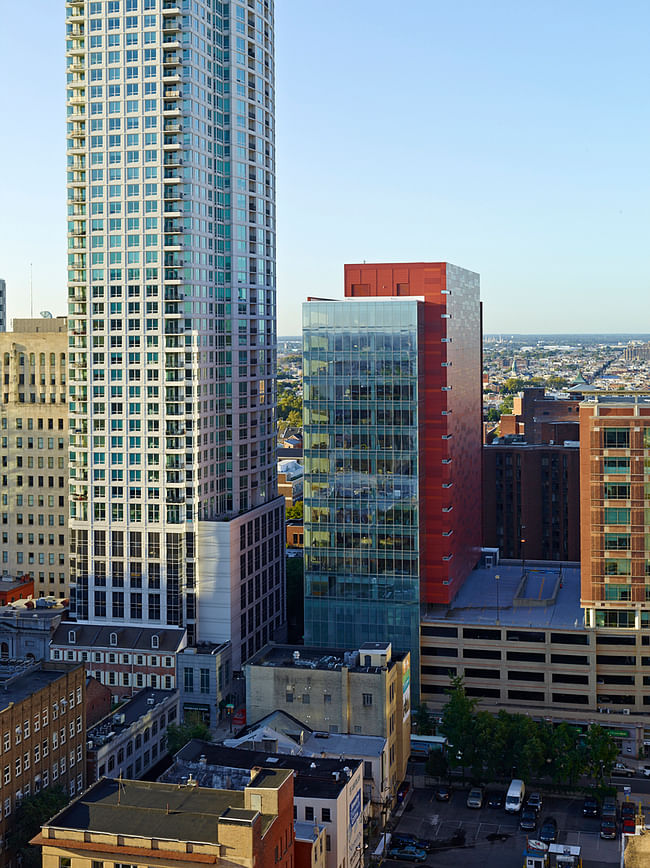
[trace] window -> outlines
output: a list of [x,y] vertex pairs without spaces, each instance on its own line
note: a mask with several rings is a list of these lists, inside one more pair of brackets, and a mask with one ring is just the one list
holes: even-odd
[[294,699],[294,695],[293,692],[287,692],[285,698],[287,703],[293,703]]
[[629,428],[620,428],[608,427],[603,430],[603,448],[629,448],[630,444],[630,433]]
[[606,457],[603,463],[603,474],[628,474],[630,471],[630,458]]
[[314,818],[314,808],[310,806],[306,806],[305,809],[305,821],[309,821],[313,822]]
[[363,706],[371,706],[372,704],[372,694],[367,693],[363,693],[362,696],[362,700]]
[[629,508],[607,507],[604,510],[604,523],[608,525],[612,524],[615,525],[626,525],[630,524],[630,515],[631,511]]
[[331,822],[331,810],[328,808],[322,808],[322,822]]

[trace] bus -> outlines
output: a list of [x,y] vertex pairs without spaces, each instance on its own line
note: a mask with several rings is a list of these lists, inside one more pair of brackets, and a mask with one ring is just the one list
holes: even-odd
[[414,759],[427,759],[430,753],[434,751],[441,751],[445,754],[448,746],[447,738],[440,736],[435,736],[411,735],[410,740],[410,745],[411,757]]

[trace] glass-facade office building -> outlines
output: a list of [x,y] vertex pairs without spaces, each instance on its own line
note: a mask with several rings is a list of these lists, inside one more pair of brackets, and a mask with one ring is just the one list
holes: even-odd
[[305,602],[305,643],[340,648],[369,641],[391,641],[396,649],[412,652],[414,695],[419,696],[420,607],[450,602],[479,558],[481,537],[481,337],[478,275],[445,263],[346,266],[345,301],[312,300],[303,305]]
[[78,620],[185,626],[190,642],[233,640],[233,668],[276,634],[284,619],[283,509],[276,482],[274,43],[273,0],[224,3],[208,0],[66,0],[67,97],[71,606]]
[[396,647],[417,649],[419,640],[418,373],[418,313],[423,304],[415,300],[374,300],[305,303],[303,323],[304,360],[305,540],[305,593],[306,643],[346,647],[389,637]]

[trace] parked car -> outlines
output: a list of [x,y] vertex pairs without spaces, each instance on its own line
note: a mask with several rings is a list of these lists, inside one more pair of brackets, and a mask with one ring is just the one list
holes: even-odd
[[598,801],[595,797],[591,796],[586,796],[583,802],[583,806],[582,810],[583,816],[597,817],[599,812],[599,805]]
[[409,846],[429,852],[433,849],[433,842],[409,834],[393,833],[391,840],[391,848],[397,849]]
[[650,777],[650,765],[644,765],[643,768],[643,776],[648,777]]
[[410,783],[407,781],[403,781],[397,792],[397,805],[401,804],[404,800],[410,788]]
[[617,838],[617,826],[615,820],[607,818],[601,820],[600,829],[600,838],[611,840]]
[[528,797],[526,803],[526,807],[531,809],[535,811],[536,813],[540,813],[542,808],[543,802],[541,794],[538,792],[531,792]]
[[537,812],[531,808],[526,808],[522,809],[519,826],[521,830],[528,831],[534,831],[537,826]]
[[636,804],[630,801],[626,801],[621,804],[620,811],[621,817],[634,816],[636,812]]
[[611,797],[606,797],[603,801],[601,812],[601,818],[613,819],[615,820],[617,816],[617,804],[616,799]]
[[444,802],[449,800],[451,795],[451,791],[450,787],[440,786],[435,789],[435,797],[436,801]]
[[612,775],[615,775],[631,777],[635,774],[635,770],[621,762],[614,763],[612,770]]
[[552,817],[547,817],[541,827],[538,836],[539,840],[546,844],[554,843],[557,840],[558,828],[556,820]]
[[480,809],[483,804],[483,789],[479,787],[475,788],[472,788],[468,794],[466,804],[468,808]]
[[505,794],[503,790],[497,790],[499,791],[494,791],[488,794],[487,799],[487,803],[488,807],[493,808],[502,808],[504,804]]
[[389,858],[417,862],[424,862],[428,856],[425,851],[411,845],[406,845],[398,848],[391,847],[388,854]]

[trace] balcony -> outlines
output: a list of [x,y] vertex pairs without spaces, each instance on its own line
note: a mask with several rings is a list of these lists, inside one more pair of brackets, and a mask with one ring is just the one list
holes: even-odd
[[174,88],[164,89],[163,96],[164,99],[180,99],[182,95],[180,90]]
[[163,66],[174,66],[178,65],[182,63],[182,59],[180,55],[173,52],[164,52],[163,57]]
[[180,82],[181,75],[180,70],[176,69],[169,69],[163,72],[164,84],[174,84]]
[[163,48],[168,49],[172,49],[176,50],[181,48],[181,44],[177,36],[172,35],[163,36]]
[[164,231],[166,235],[171,234],[182,233],[183,229],[180,223],[174,223],[176,222],[166,220],[164,224]]
[[179,284],[182,282],[182,278],[180,272],[174,269],[165,268],[164,279],[166,284]]
[[163,167],[173,167],[177,168],[183,166],[183,161],[181,157],[175,154],[169,154],[165,156],[163,163]]
[[167,118],[172,117],[177,117],[181,115],[181,108],[179,104],[169,103],[163,103],[163,117]]
[[183,180],[180,172],[172,169],[164,170],[163,182],[169,184],[176,184]]
[[177,0],[164,0],[162,11],[163,11],[163,16],[177,15],[180,16],[181,14],[180,2]]

